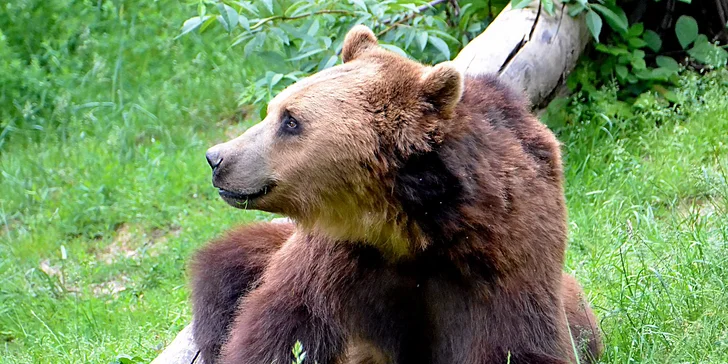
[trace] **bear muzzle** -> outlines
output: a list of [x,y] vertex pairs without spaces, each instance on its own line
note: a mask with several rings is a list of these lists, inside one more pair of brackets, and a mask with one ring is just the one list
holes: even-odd
[[262,197],[268,195],[275,187],[268,166],[265,150],[267,148],[261,148],[262,136],[254,130],[250,130],[237,138],[227,142],[216,145],[206,151],[206,159],[212,170],[212,185],[218,189],[219,194],[226,202],[234,207],[248,209],[266,209],[261,205],[257,203]]

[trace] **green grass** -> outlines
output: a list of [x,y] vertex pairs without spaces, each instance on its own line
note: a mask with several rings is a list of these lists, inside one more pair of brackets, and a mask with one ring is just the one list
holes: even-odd
[[573,271],[584,285],[599,315],[606,338],[607,354],[603,362],[702,363],[728,362],[728,251],[728,101],[728,72],[723,70],[700,78],[695,73],[683,76],[679,90],[683,101],[680,107],[668,107],[649,97],[640,100],[636,113],[620,111],[614,92],[607,89],[592,101],[575,98],[568,118],[579,122],[559,129],[560,138],[565,145],[566,187],[570,216],[570,245],[566,270]]
[[[193,36],[174,40],[183,20],[194,10],[173,0],[132,4],[113,3],[98,14],[78,14],[92,22],[84,44],[64,59],[64,43],[49,53],[58,55],[60,67],[51,71],[49,78],[39,81],[56,88],[47,93],[54,100],[34,101],[33,113],[15,124],[0,152],[0,363],[109,363],[122,354],[151,359],[190,319],[184,263],[194,249],[235,223],[265,218],[265,214],[229,209],[210,186],[210,173],[203,154],[208,147],[244,130],[236,99],[256,72],[254,64],[240,57],[240,49],[228,49],[228,35]],[[52,113],[41,108],[55,106]]]
[[[43,81],[49,89],[42,105],[34,101],[0,148],[0,363],[112,363],[119,355],[140,356],[142,363],[151,360],[190,319],[185,265],[192,251],[236,223],[270,217],[262,213],[237,211],[222,203],[211,186],[204,154],[206,148],[244,130],[235,100],[249,82],[266,69],[241,58],[241,49],[227,49],[230,39],[214,32],[174,40],[180,24],[193,10],[168,0],[123,6],[123,2],[104,2],[104,9],[82,15],[91,30],[73,53],[51,52],[59,61]],[[606,88],[596,95],[556,102],[547,117],[563,141],[571,232],[567,269],[579,278],[595,306],[607,338],[605,363],[644,362],[728,362],[728,248],[728,98],[728,71],[718,71],[703,77],[687,72],[681,80],[679,108],[646,96],[633,108],[617,102],[614,89]]]

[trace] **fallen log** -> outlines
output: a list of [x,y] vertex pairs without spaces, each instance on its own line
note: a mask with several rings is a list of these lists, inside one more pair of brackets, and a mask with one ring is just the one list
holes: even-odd
[[[465,75],[495,74],[526,94],[533,107],[544,105],[572,70],[590,38],[588,30],[582,17],[571,18],[557,2],[557,13],[551,16],[541,9],[538,1],[522,9],[513,9],[509,6],[501,12],[482,34],[471,41],[458,55],[453,61],[458,69]],[[151,364],[203,364],[193,340],[191,324],[181,331],[168,347]],[[286,219],[275,219],[274,222],[289,221]]]
[[535,2],[523,9],[511,9],[510,6],[503,10],[481,35],[472,40],[458,55],[453,61],[458,69],[466,75],[495,74],[526,94],[533,107],[541,106],[550,101],[550,97],[574,68],[579,57],[591,38],[583,17],[570,17],[562,7],[557,5],[558,9],[554,15],[549,15]]
[[199,351],[195,345],[192,330],[192,323],[180,331],[175,338],[158,357],[153,360],[150,364],[202,364],[203,360],[199,355]]

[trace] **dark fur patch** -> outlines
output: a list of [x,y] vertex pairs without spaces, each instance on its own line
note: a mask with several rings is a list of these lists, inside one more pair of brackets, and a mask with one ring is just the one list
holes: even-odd
[[420,266],[411,261],[404,261],[393,265],[385,259],[379,251],[369,245],[355,245],[350,248],[342,248],[348,250],[347,256],[355,263],[358,280],[365,287],[350,290],[353,294],[346,301],[357,320],[356,325],[367,340],[381,348],[393,358],[395,363],[428,363],[431,359],[431,339],[429,335],[432,331],[426,312],[426,297],[423,296],[424,276]]
[[457,208],[461,202],[463,190],[460,179],[450,171],[436,151],[414,155],[410,157],[398,171],[395,178],[394,195],[402,206],[405,213],[412,219],[417,222],[422,230],[433,240],[439,241],[446,238],[442,227],[447,225],[451,221],[457,218]]

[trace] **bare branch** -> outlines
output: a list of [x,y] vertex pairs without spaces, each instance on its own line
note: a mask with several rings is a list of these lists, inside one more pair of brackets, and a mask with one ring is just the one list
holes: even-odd
[[260,20],[254,25],[249,28],[252,30],[257,29],[266,23],[279,20],[284,21],[295,20],[317,15],[328,14],[340,14],[349,16],[353,16],[357,15],[349,11],[341,10],[322,10],[313,12],[290,17],[281,15],[273,16],[266,18]]
[[383,30],[376,34],[378,38],[395,28],[412,19],[417,15],[429,9],[433,8],[437,5],[447,2],[452,2],[457,4],[457,2],[453,0],[435,0],[419,7],[414,11],[410,13],[398,20],[393,22],[390,18],[382,22],[386,25],[389,24],[389,26]]

